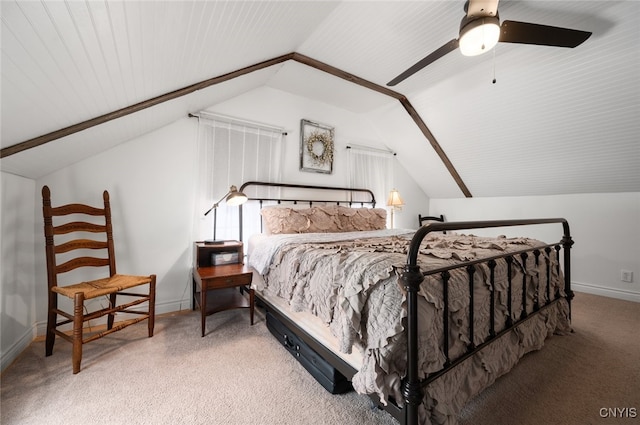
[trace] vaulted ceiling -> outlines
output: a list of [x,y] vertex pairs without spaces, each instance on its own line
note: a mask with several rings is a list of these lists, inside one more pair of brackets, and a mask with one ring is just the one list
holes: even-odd
[[[296,52],[381,87],[411,65],[458,35],[464,1],[1,1],[2,31],[1,142],[3,171],[36,178],[213,105],[265,86],[328,103],[368,118],[385,145],[398,153],[398,158],[430,197],[460,197],[465,195],[417,125],[398,100],[291,59],[211,85],[123,117],[117,111],[274,58]],[[511,1],[499,2],[500,18],[593,31],[588,41],[574,49],[500,43],[493,53],[468,58],[454,51],[391,89],[407,98],[474,196],[509,196],[600,192],[640,192],[640,31],[636,22],[640,16],[640,1]],[[41,137],[100,117],[109,118],[118,118],[69,134],[29,149]]]

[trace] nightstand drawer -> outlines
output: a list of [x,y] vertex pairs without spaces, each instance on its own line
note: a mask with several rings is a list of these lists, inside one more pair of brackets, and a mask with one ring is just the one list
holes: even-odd
[[208,279],[206,283],[206,288],[209,289],[233,287],[251,284],[252,280],[252,273],[243,273],[245,274],[240,274],[216,277],[212,279]]

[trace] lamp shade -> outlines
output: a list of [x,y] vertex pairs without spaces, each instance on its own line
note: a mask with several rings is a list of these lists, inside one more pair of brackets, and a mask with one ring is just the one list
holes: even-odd
[[388,197],[387,206],[398,207],[403,206],[404,202],[401,197],[399,193],[396,189],[392,189]]
[[223,200],[226,200],[227,205],[232,206],[238,206],[244,203],[248,200],[247,196],[243,193],[238,191],[236,186],[232,185],[227,193],[207,211],[204,215],[208,215],[211,211],[216,209],[219,207],[219,203]]
[[466,56],[475,56],[490,51],[499,41],[500,32],[499,19],[496,17],[486,17],[473,20],[467,23],[460,31],[459,46],[461,53]]
[[227,205],[232,206],[238,206],[244,203],[248,200],[247,196],[243,193],[238,191],[236,186],[232,185],[230,189],[228,196],[226,197],[226,201]]

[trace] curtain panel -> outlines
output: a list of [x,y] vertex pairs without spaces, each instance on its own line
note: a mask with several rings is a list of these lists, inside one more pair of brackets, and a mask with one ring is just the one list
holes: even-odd
[[[214,239],[214,215],[216,218],[215,239],[230,240],[237,240],[239,236],[238,207],[227,206],[224,199],[219,203],[219,207],[205,216],[206,212],[227,193],[233,184],[238,188],[246,181],[257,181],[280,182],[281,174],[284,130],[274,127],[264,126],[240,120],[201,113],[198,116],[198,140],[197,171],[194,240]],[[259,231],[259,220],[248,220],[243,223],[245,237]],[[249,202],[242,207],[246,210],[258,209],[258,205]],[[246,216],[255,217],[257,212],[247,211]]]
[[393,152],[354,146],[352,145],[348,150],[349,182],[351,188],[364,188],[372,190],[376,198],[376,206],[382,208],[386,205],[386,201],[388,194],[394,186],[394,177],[393,169],[395,157]]

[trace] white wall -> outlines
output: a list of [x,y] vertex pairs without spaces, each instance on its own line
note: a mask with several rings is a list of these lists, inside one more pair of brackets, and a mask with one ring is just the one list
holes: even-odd
[[[192,119],[185,118],[170,125],[36,180],[38,204],[41,204],[40,188],[45,184],[50,187],[53,206],[74,202],[102,205],[102,190],[109,190],[114,227],[114,236],[118,273],[149,275],[157,274],[157,288],[156,307],[158,313],[190,308],[189,269],[190,265],[192,221],[193,217],[196,143],[196,127]],[[46,279],[46,264],[44,260],[44,245],[41,237],[36,234],[36,276],[38,280]],[[46,319],[46,296],[37,299],[37,317],[40,325],[44,326]],[[42,224],[42,216],[39,210],[35,220]]]
[[36,333],[36,299],[34,265],[34,213],[37,209],[34,202],[35,181],[2,172],[0,176],[1,183],[0,198],[0,251],[1,255],[0,300],[0,346],[1,364],[2,370],[31,342]]
[[[350,144],[364,145],[381,149],[389,149],[376,130],[376,126],[363,115],[357,114],[316,101],[267,87],[263,87],[207,109],[212,112],[277,126],[284,128],[288,134],[285,139],[285,154],[282,181],[289,182],[329,186],[348,186],[346,146]],[[300,125],[301,118],[330,125],[335,128],[335,146],[334,169],[333,174],[322,174],[299,171]],[[394,227],[399,228],[417,228],[417,213],[426,214],[429,208],[429,199],[401,165],[396,162],[395,169],[394,184],[402,196],[406,204],[402,211],[397,212],[394,218]],[[388,194],[376,194],[377,206],[385,208]]]
[[[120,272],[158,275],[157,312],[161,313],[190,308],[193,218],[200,212],[194,211],[197,119],[184,118],[170,125],[34,181],[3,172],[0,210],[2,269],[0,287],[0,316],[2,368],[6,367],[36,334],[44,334],[46,315],[46,270],[42,232],[41,187],[45,184],[51,188],[54,205],[72,202],[100,203],[103,189],[111,192],[118,267]],[[573,280],[575,289],[639,301],[640,255],[640,194],[601,194],[513,198],[428,199],[402,167],[396,166],[395,184],[408,205],[396,215],[396,227],[416,228],[418,213],[445,214],[447,221],[560,216],[569,219],[575,243],[573,254]],[[381,148],[385,147],[373,124],[360,115],[269,88],[261,88],[211,108],[214,112],[283,127],[288,131],[283,176],[284,181],[336,186],[346,185],[348,181],[345,146],[350,143],[365,144]],[[299,172],[299,125],[302,118],[334,125],[336,129],[336,154],[333,175]],[[620,268],[633,271],[635,282],[628,285],[619,281]],[[532,236],[547,240],[559,237],[559,231],[537,230]],[[384,206],[386,194],[378,195],[379,206]]]
[[[561,217],[568,220],[575,243],[572,252],[572,282],[574,290],[640,302],[640,193],[614,193],[610,194],[584,194],[526,197],[453,199],[430,199],[430,214],[444,214],[449,221],[530,218]],[[537,228],[530,236],[549,242],[559,240],[563,234],[559,224]],[[620,280],[621,269],[632,271],[634,283],[625,283]],[[521,227],[500,231],[510,236],[521,235]],[[495,232],[478,232],[471,233],[482,234],[495,234]]]
[[[46,327],[46,270],[40,190],[44,184],[51,188],[53,205],[75,202],[101,205],[102,191],[108,189],[111,197],[118,272],[135,274],[156,274],[158,278],[156,307],[158,314],[190,308],[193,220],[200,211],[194,211],[195,196],[197,119],[186,118],[34,181],[2,173],[1,213],[2,271],[0,311],[2,318],[0,348],[3,369],[30,343],[35,334],[44,335]],[[346,143],[356,143],[384,147],[370,123],[360,116],[334,107],[263,87],[211,109],[223,114],[282,127],[288,130],[282,181],[344,187],[348,181],[346,166]],[[299,124],[303,118],[331,124],[336,128],[336,152],[333,175],[299,172]],[[395,217],[396,227],[417,227],[417,213],[429,210],[428,198],[399,165],[396,169],[396,184],[408,206]],[[379,206],[385,207],[386,194],[377,194]],[[220,195],[228,188],[220,186]]]
[[[158,314],[190,308],[191,282],[190,278],[196,159],[196,121],[185,118],[170,125],[41,178],[36,181],[2,173],[1,211],[2,271],[0,311],[2,333],[0,348],[3,370],[36,336],[46,332],[47,284],[44,245],[41,190],[43,185],[50,186],[53,206],[74,202],[102,206],[102,192],[106,189],[110,192],[118,272],[136,274],[157,274],[156,310]],[[95,299],[92,304],[104,304],[105,300]]]

